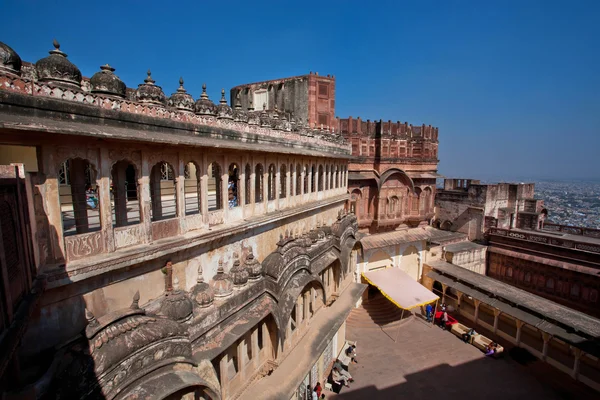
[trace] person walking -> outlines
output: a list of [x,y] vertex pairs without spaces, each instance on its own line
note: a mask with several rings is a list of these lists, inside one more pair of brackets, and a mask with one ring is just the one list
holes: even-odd
[[427,322],[431,322],[432,315],[432,311],[433,309],[431,305],[432,304],[427,304],[425,310],[426,308],[426,316]]

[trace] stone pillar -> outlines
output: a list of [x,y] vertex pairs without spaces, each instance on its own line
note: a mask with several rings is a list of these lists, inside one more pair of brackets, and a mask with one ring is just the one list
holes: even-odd
[[223,214],[223,221],[228,221],[229,211],[229,197],[228,193],[229,171],[228,156],[224,154],[223,159],[223,164],[221,174],[221,186],[220,190],[221,194],[221,199]]
[[516,336],[516,342],[517,346],[519,346],[521,342],[521,339],[522,327],[524,324],[523,322],[517,319],[516,320],[516,325],[517,329]]
[[246,363],[244,361],[243,357],[246,356],[247,358],[247,354],[248,353],[244,354],[244,350],[245,340],[240,340],[237,345],[236,347],[237,361],[237,370],[242,379],[240,380],[244,381],[244,376],[245,372],[244,367]]
[[549,341],[550,342],[552,338],[552,336],[546,332],[542,332],[543,343],[542,356],[543,361],[546,361],[547,357]]
[[572,346],[570,347],[573,351],[575,359],[574,358],[574,363],[573,367],[572,374],[573,379],[578,380],[580,364],[580,359],[582,354],[581,350]]
[[[254,365],[260,365],[262,361],[260,357],[260,350],[258,344],[258,330],[263,328],[262,327],[263,323],[259,323],[256,329],[255,329],[251,332],[250,339],[250,344],[253,357],[254,358],[258,358],[258,362]],[[263,346],[264,348],[265,337],[263,334]]]
[[[49,242],[51,247],[48,256],[52,259],[58,262],[63,262],[66,256],[63,237],[64,236],[60,202],[58,172],[60,165],[64,160],[57,160],[57,155],[56,148],[50,147],[42,146],[42,151],[43,169],[46,174],[45,180],[43,174],[40,178],[38,186],[40,190],[39,196],[43,205],[39,211],[40,215],[38,220],[43,220],[46,213],[49,225],[49,233],[54,230],[57,234],[49,234]],[[40,247],[41,252],[44,252],[43,247]]]
[[85,168],[87,163],[88,162],[79,158],[69,160],[69,180],[71,188],[72,205],[74,214],[76,230],[77,234],[87,233],[89,231],[89,227],[87,211],[86,192],[86,185]]
[[296,302],[297,314],[297,326],[299,326],[303,323],[304,319],[303,317],[304,305],[304,299],[302,295],[299,295]]
[[202,174],[200,180],[200,194],[202,199],[201,206],[201,212],[203,216],[203,222],[208,225],[208,171],[207,156],[205,152],[202,157],[202,169],[201,167]]
[[138,178],[139,193],[140,199],[139,198],[140,216],[145,233],[145,242],[147,243],[152,240],[151,222],[151,210],[150,181],[151,170],[152,166],[149,165],[148,158],[148,154],[146,151],[142,151],[142,165],[140,175]]
[[161,172],[159,168],[150,167],[150,194],[152,205],[152,216],[155,221],[161,219],[162,215],[161,190]]
[[309,308],[311,299],[310,298],[310,291],[306,291],[303,295],[304,299],[304,313],[306,316],[306,322],[307,324],[310,323],[310,312]]
[[221,389],[221,395],[223,399],[227,398],[228,396],[228,386],[229,380],[227,368],[228,354],[224,354],[220,360],[219,365],[220,373],[221,381],[220,379]]
[[110,183],[111,165],[107,148],[102,148],[100,152],[98,186],[98,193],[99,207],[101,230],[102,230],[105,242],[105,251],[109,252],[113,252],[115,248],[114,236],[112,220],[111,200],[110,191]]
[[278,210],[279,208],[279,203],[281,188],[281,176],[280,165],[277,161],[276,163],[276,167],[274,179],[275,180],[274,185],[274,192],[275,209]]
[[246,200],[247,193],[246,192],[246,167],[247,161],[246,157],[242,157],[242,163],[240,167],[239,176],[238,191],[237,196],[238,194],[238,205],[244,210],[243,214],[245,219],[246,214],[245,214]]
[[499,318],[501,311],[495,308],[494,307],[493,313],[494,311],[494,318],[493,333],[496,334],[498,334],[497,333]]
[[263,198],[264,208],[264,212],[266,213],[268,209],[267,204],[269,200],[268,191],[269,186],[268,175],[268,171],[269,169],[267,164],[265,161],[265,166],[263,169],[263,178],[262,182],[263,182],[262,188]]
[[114,167],[113,186],[116,226],[125,226],[127,223],[127,189],[125,185],[126,179],[126,170],[127,166],[123,163],[117,163]]
[[459,315],[460,313],[461,301],[463,293],[459,291],[456,291],[457,295],[457,306],[459,310]]
[[184,161],[183,156],[179,153],[177,168],[174,172],[175,177],[176,209],[176,215],[180,220],[180,232],[182,232],[184,224],[182,220],[185,216],[185,182],[184,165]]
[[442,283],[442,287],[443,291],[442,292],[442,296],[441,303],[443,304],[445,301],[445,294],[447,289],[447,285]]
[[305,191],[304,190],[304,184],[305,178],[307,171],[304,170],[304,167],[301,166],[301,172],[300,170],[301,180],[300,184],[301,182],[300,194],[303,195],[304,195]]
[[478,320],[479,307],[481,302],[480,300],[474,299],[475,308],[474,315],[474,323],[477,324]]

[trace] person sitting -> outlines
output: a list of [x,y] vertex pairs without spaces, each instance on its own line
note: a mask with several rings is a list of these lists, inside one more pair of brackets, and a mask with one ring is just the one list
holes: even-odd
[[348,381],[346,377],[342,375],[338,369],[334,367],[331,372],[333,381],[337,384],[340,385],[340,384],[349,387]]
[[348,382],[352,382],[354,381],[350,373],[348,372],[347,367],[345,368],[338,358],[336,360],[333,366],[333,370],[337,370],[341,375],[345,377]]
[[497,350],[498,346],[498,344],[494,342],[490,342],[486,347],[485,355],[488,356],[495,354]]
[[465,343],[469,343],[471,340],[471,338],[477,334],[474,328],[471,328],[470,330],[462,335]]
[[357,345],[353,344],[347,348],[346,351],[346,356],[350,358],[351,362],[358,363],[358,362],[356,359],[356,346]]

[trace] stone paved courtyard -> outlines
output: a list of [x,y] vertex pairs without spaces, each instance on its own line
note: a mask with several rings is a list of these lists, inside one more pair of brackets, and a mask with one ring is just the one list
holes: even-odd
[[572,386],[571,378],[563,374],[557,377],[566,381],[564,385],[549,384],[546,373],[536,374],[535,368],[520,365],[508,355],[499,359],[487,358],[473,346],[464,343],[449,332],[428,325],[422,320],[411,318],[392,328],[382,329],[375,325],[348,326],[347,338],[358,342],[357,350],[359,363],[350,365],[350,371],[356,381],[348,388],[343,388],[339,395],[325,390],[327,398],[343,400],[364,399],[486,399],[563,399],[578,398],[585,399],[600,398],[596,393],[584,387]]

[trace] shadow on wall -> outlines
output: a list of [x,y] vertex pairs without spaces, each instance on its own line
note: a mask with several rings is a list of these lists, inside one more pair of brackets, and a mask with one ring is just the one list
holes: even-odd
[[[565,375],[553,379],[554,373],[545,369],[528,371],[521,375],[518,371],[512,374],[497,374],[498,368],[489,368],[492,363],[506,363],[505,368],[535,368],[532,364],[522,365],[513,360],[508,356],[498,359],[484,358],[454,366],[443,364],[405,376],[406,381],[397,385],[381,388],[372,385],[355,390],[344,388],[339,395],[334,395],[330,392],[326,392],[326,397],[339,400],[379,400],[402,399],[421,400],[460,399],[510,400],[518,399],[529,400],[533,398],[554,399],[591,399],[600,397],[598,393]],[[523,374],[531,379],[522,379]],[[563,374],[557,371],[556,374]]]

